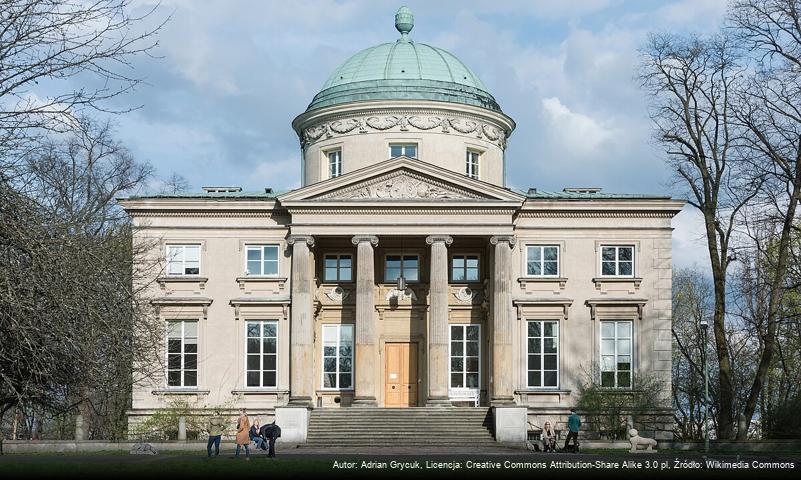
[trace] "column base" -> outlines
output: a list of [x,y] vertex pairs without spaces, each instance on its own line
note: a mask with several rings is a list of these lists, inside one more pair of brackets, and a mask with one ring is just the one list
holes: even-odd
[[516,405],[515,400],[514,402],[514,397],[496,397],[491,399],[490,406],[512,406]]
[[427,399],[426,404],[425,402],[426,407],[434,407],[439,408],[452,407],[453,405],[449,398],[435,397],[437,398],[431,398]]
[[375,397],[355,397],[351,404],[354,407],[377,407],[378,403]]
[[313,408],[313,402],[311,397],[290,396],[287,406],[296,407],[300,407]]

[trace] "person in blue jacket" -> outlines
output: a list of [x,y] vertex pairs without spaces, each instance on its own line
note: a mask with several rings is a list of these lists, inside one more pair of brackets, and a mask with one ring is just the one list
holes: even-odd
[[567,452],[569,443],[573,438],[573,444],[572,449],[573,453],[577,453],[579,448],[578,435],[579,429],[580,431],[581,421],[579,416],[576,412],[575,408],[571,408],[571,414],[568,418],[568,430],[569,430],[564,446],[563,450]]

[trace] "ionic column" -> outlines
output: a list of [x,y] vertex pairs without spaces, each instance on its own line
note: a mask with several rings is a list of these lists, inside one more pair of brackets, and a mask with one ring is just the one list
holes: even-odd
[[513,390],[512,333],[513,328],[512,301],[512,269],[511,252],[516,243],[514,236],[492,236],[489,241],[494,247],[493,296],[493,324],[492,379],[491,404],[496,405],[510,404],[514,402]]
[[369,235],[360,235],[352,237],[352,243],[357,246],[356,295],[355,344],[355,381],[354,404],[360,406],[377,406],[376,368],[378,370],[378,335],[376,323],[374,291],[375,282],[374,263],[374,247],[378,245],[378,237]]
[[292,235],[288,237],[287,243],[292,246],[290,342],[291,359],[290,364],[290,404],[308,406],[312,406],[313,386],[313,343],[314,333],[313,308],[313,294],[310,249],[314,244],[314,237],[301,235]]
[[430,290],[429,321],[428,326],[428,394],[427,405],[440,406],[449,406],[448,383],[449,368],[448,347],[448,296],[449,292],[448,277],[448,257],[447,248],[453,241],[452,237],[445,235],[434,235],[426,238],[426,244],[431,245]]

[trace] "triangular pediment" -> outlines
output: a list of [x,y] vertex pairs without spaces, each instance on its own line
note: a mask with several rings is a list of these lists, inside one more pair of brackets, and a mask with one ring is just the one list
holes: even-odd
[[386,201],[523,201],[522,196],[505,188],[470,178],[419,160],[406,157],[398,157],[331,179],[310,185],[283,195],[278,198],[283,203],[298,201],[322,202]]

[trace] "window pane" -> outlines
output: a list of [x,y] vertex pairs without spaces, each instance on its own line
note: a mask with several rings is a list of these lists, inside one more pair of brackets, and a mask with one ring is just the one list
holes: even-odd
[[187,262],[199,262],[200,258],[200,247],[196,245],[194,246],[188,246],[184,247],[184,260]]
[[263,340],[263,353],[276,353],[276,338],[268,338]]
[[418,280],[418,271],[415,267],[414,269],[404,269],[404,277],[409,281],[414,282]]
[[276,373],[273,371],[267,371],[263,372],[263,386],[266,387],[274,387],[276,384]]
[[542,386],[553,387],[557,386],[557,372],[553,371],[547,371],[545,372],[544,373],[544,385]]
[[179,275],[183,274],[183,266],[181,260],[171,260],[168,264],[168,274],[173,275]]
[[602,250],[602,260],[607,261],[614,261],[615,259],[615,251],[616,251],[615,247],[603,247]]
[[464,354],[464,350],[463,343],[461,342],[452,342],[451,345],[451,355],[456,356],[461,356]]
[[332,357],[336,356],[337,349],[336,346],[324,346],[323,351],[323,355],[327,357]]
[[259,382],[260,378],[260,374],[257,370],[256,372],[247,372],[247,386],[250,387],[256,387],[260,386]]
[[184,368],[187,369],[197,369],[197,355],[195,354],[185,354],[184,357]]
[[544,260],[549,261],[556,261],[558,258],[558,248],[556,247],[545,247],[543,248],[544,252]]
[[558,263],[556,262],[549,262],[545,261],[543,265],[544,266],[544,270],[543,274],[546,275],[558,275]]
[[533,338],[528,340],[528,345],[529,353],[540,353],[541,351],[541,340],[536,338]]
[[276,337],[277,335],[277,324],[276,324],[272,322],[264,322],[264,327],[263,336],[268,337]]
[[451,358],[451,371],[455,371],[460,372],[464,370],[464,359],[462,358]]
[[602,265],[602,274],[605,275],[615,275],[616,273],[615,267],[615,263],[613,262],[603,262]]
[[247,260],[249,261],[253,260],[260,261],[261,259],[261,249],[256,247],[248,247],[247,250]]
[[191,321],[186,321],[188,322],[184,322],[184,336],[188,338],[195,337],[197,337],[197,322]]
[[614,356],[610,355],[606,355],[601,357],[601,370],[604,371],[614,371],[615,364],[614,361]]
[[631,370],[631,357],[629,356],[619,356],[618,359],[617,368],[618,370],[627,371]]
[[464,338],[463,335],[463,327],[459,326],[452,326],[451,329],[451,338],[454,340],[460,340]]
[[352,279],[352,271],[350,267],[340,267],[339,278],[340,281],[351,281]]
[[339,371],[342,372],[351,372],[352,370],[352,359],[350,358],[344,357],[340,357],[339,362]]
[[192,262],[192,263],[187,262],[184,270],[186,275],[198,275],[199,273],[199,266],[196,262]]
[[544,355],[544,357],[543,368],[547,370],[556,370],[557,368],[557,356],[555,355]]
[[324,388],[336,388],[336,373],[326,373],[324,376]]
[[542,271],[540,262],[538,260],[536,261],[529,261],[527,264],[527,274],[530,275],[534,276],[538,275],[542,275]]
[[619,372],[617,376],[618,383],[617,386],[623,388],[627,388],[631,386],[630,377],[630,372]]
[[464,267],[465,265],[465,261],[464,257],[460,256],[454,256],[452,259],[452,265],[454,269],[458,268],[460,269]]
[[541,368],[541,359],[540,355],[528,355],[528,370],[540,370]]
[[479,261],[478,257],[474,256],[469,256],[471,257],[467,257],[466,264],[468,268],[478,268],[479,262]]
[[190,340],[187,340],[184,344],[184,352],[187,353],[197,353],[197,344]]
[[453,374],[452,372],[451,377],[451,387],[456,388],[460,388],[464,387],[463,374],[461,373],[457,373]]
[[417,147],[414,145],[410,145],[405,148],[405,153],[408,157],[415,158],[417,157]]
[[328,281],[334,281],[338,280],[337,275],[338,277],[338,273],[337,268],[333,267],[335,268],[326,267],[325,270],[325,280]]
[[477,281],[479,278],[479,272],[478,268],[468,268],[466,278],[467,281]]
[[620,261],[631,261],[633,257],[633,248],[631,247],[620,247],[618,250],[618,257]]
[[184,386],[188,386],[186,387],[193,386],[191,387],[197,386],[197,371],[185,371],[184,374]]
[[536,260],[538,263],[540,259],[541,261],[541,247],[528,247],[528,261],[532,261]]
[[262,274],[261,269],[261,262],[257,260],[249,260],[247,263],[247,270],[248,274],[253,275],[260,275]]
[[631,352],[631,341],[627,339],[623,340],[618,340],[618,352],[616,352],[620,355],[629,355]]
[[395,282],[400,276],[400,268],[387,268],[385,274],[385,280],[388,282]]
[[397,157],[402,155],[403,150],[401,146],[397,145],[393,145],[391,146],[390,147],[390,151],[391,157]]
[[168,369],[180,369],[181,367],[181,355],[179,354],[171,354],[169,355],[168,356]]
[[353,339],[353,333],[354,325],[342,325],[340,328],[340,339],[341,343],[345,344],[352,345]]
[[601,355],[615,355],[615,341],[611,339],[605,339],[601,341]]
[[615,338],[615,322],[601,322],[601,334],[602,338]]
[[469,388],[478,388],[479,386],[479,374],[477,373],[470,373],[466,374],[466,387]]
[[273,354],[274,355],[264,355],[262,356],[263,368],[265,370],[276,370],[276,361],[277,357]]
[[249,338],[247,341],[247,353],[260,353],[260,340],[257,338]]
[[168,374],[168,386],[181,386],[181,374],[180,370],[175,370],[177,371],[169,371]]
[[455,282],[460,282],[465,281],[465,273],[464,269],[460,268],[454,268],[452,271],[452,280]]
[[478,372],[479,368],[479,362],[477,357],[467,357],[466,362],[466,371],[469,372]]
[[602,387],[614,387],[615,385],[615,373],[613,372],[602,372],[601,377],[601,383]]
[[540,372],[536,371],[538,372],[529,372],[528,376],[529,380],[529,386],[534,387],[540,387],[541,385],[541,376]]
[[554,338],[546,338],[544,341],[544,353],[556,353],[557,350],[556,341]]
[[351,388],[352,386],[352,375],[349,373],[341,373],[339,376],[339,388],[346,389]]
[[174,339],[170,339],[168,342],[168,353],[181,353],[181,350],[182,344],[181,340]]
[[252,322],[254,323],[248,323],[247,326],[247,331],[246,336],[249,337],[258,337],[259,335],[260,326],[259,323]]
[[260,359],[259,355],[247,355],[247,370],[260,370]]
[[528,323],[528,336],[531,337],[539,337],[541,334],[541,324],[542,323],[533,321]]
[[351,256],[349,255],[342,255],[339,260],[340,268],[351,268],[352,264]]
[[631,322],[617,322],[617,338],[631,338]]
[[466,340],[478,340],[479,338],[479,327],[475,326],[467,326],[466,328],[467,334],[466,338],[468,339]]
[[336,358],[325,358],[324,361],[324,371],[327,372],[336,372]]
[[554,337],[556,332],[555,326],[557,325],[553,322],[544,322],[544,336],[549,337]]
[[467,348],[466,350],[466,354],[472,356],[478,356],[479,352],[479,346],[478,342],[467,342],[466,344]]
[[619,274],[622,275],[632,275],[633,271],[633,266],[632,262],[622,262],[618,264],[619,266]]

